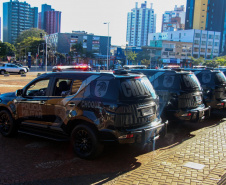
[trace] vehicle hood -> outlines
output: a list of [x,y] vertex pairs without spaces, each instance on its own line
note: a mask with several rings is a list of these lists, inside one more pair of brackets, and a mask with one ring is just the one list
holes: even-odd
[[10,101],[16,98],[15,92],[11,92],[9,93],[5,93],[0,95],[0,99],[3,101]]

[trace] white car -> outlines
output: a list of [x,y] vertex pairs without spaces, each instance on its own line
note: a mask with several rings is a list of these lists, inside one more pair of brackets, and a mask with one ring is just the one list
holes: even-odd
[[10,73],[16,73],[23,74],[28,72],[28,70],[24,67],[20,67],[14,64],[6,63],[8,64],[2,64],[2,66],[0,66],[0,74],[3,75],[7,72]]

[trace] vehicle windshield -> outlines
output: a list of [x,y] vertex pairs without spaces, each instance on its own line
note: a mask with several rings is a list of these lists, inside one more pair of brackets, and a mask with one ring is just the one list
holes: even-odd
[[195,89],[197,90],[201,90],[201,86],[199,81],[195,75],[193,74],[184,74],[183,76],[182,74],[181,83],[181,89],[185,91],[189,91],[188,90],[190,91]]

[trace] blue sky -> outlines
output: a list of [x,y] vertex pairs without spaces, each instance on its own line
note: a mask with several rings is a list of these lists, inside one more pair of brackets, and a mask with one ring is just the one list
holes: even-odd
[[[110,22],[109,27],[109,34],[112,38],[112,45],[125,45],[126,41],[127,13],[131,11],[135,6],[135,2],[138,2],[138,7],[140,7],[140,3],[144,3],[144,0],[25,0],[33,7],[38,7],[38,11],[41,12],[41,5],[46,4],[51,5],[54,10],[62,12],[62,19],[61,32],[66,32],[70,33],[72,30],[77,31],[85,31],[97,35],[108,36],[108,26],[102,23],[106,22]],[[147,0],[147,5],[149,9],[152,2],[154,10],[157,15],[157,32],[161,31],[162,14],[166,11],[170,11],[173,10],[175,5],[182,5],[186,6],[186,0]],[[9,0],[0,0],[1,4],[0,9],[0,15],[2,18],[2,2],[9,2]],[[21,2],[25,2],[20,0],[19,0]]]

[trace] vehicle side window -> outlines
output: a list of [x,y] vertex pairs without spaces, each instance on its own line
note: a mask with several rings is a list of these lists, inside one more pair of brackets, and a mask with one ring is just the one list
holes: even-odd
[[71,79],[57,79],[55,85],[54,89],[53,96],[62,96],[69,95],[70,93],[70,92],[72,81]]
[[28,96],[46,96],[47,89],[49,84],[49,79],[44,79],[46,80],[41,80],[37,82],[35,82],[29,86],[25,92],[25,95]]
[[71,90],[71,94],[76,94],[80,87],[83,81],[81,80],[74,80],[72,86]]

